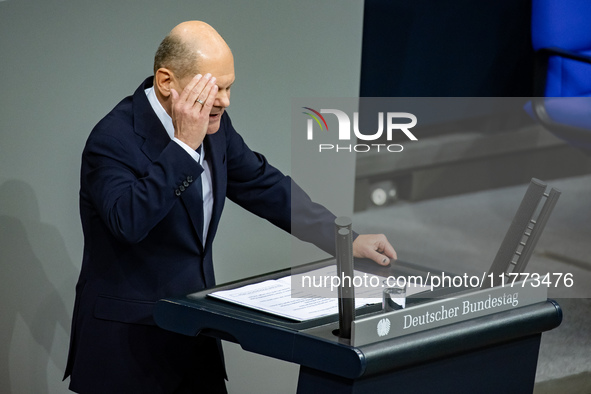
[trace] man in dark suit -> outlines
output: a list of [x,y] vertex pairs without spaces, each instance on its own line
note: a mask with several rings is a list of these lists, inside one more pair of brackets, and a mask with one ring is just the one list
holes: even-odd
[[[233,56],[228,46],[215,30],[205,23],[193,21],[176,26],[160,45],[155,57],[154,76],[147,79],[132,96],[126,98],[98,123],[89,137],[82,157],[80,207],[85,242],[82,268],[76,290],[70,349],[65,376],[71,376],[70,389],[80,393],[162,393],[225,392],[225,375],[219,342],[209,338],[193,338],[167,332],[155,326],[152,316],[153,302],[165,297],[192,293],[214,285],[212,245],[226,197],[283,229],[330,252],[334,249],[333,214],[314,202],[289,178],[270,165],[263,156],[250,150],[233,127],[226,111],[234,78]],[[383,235],[359,235],[354,242],[354,254],[385,264],[396,258],[395,251]]]

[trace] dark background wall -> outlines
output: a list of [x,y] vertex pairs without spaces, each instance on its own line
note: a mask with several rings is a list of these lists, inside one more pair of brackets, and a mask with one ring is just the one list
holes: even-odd
[[531,95],[533,56],[530,34],[530,0],[366,0],[364,10],[363,41],[360,96],[365,97],[525,97]]

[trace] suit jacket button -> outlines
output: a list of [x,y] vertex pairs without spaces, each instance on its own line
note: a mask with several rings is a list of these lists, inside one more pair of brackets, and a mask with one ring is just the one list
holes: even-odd
[[183,191],[185,191],[185,187],[182,185],[180,185],[178,189],[182,192]]
[[183,185],[185,188],[189,186],[189,182],[187,181],[183,181]]
[[193,181],[193,177],[189,175],[188,177],[187,175],[186,181],[190,183],[194,182]]
[[180,196],[181,195],[181,191],[178,189],[175,190],[175,195],[178,196]]

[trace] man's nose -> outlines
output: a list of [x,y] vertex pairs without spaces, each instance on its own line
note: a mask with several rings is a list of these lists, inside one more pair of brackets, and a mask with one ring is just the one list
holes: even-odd
[[230,104],[230,98],[226,90],[222,90],[224,91],[218,91],[214,104],[214,106],[221,107],[228,107]]

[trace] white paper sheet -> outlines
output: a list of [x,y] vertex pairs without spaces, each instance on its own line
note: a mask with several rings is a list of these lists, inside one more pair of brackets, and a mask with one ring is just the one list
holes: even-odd
[[[296,294],[292,294],[292,280],[298,280],[296,276],[287,276],[278,279],[265,281],[233,289],[214,292],[209,294],[210,296],[258,310],[298,321],[304,321],[338,313],[338,301],[335,288],[333,297],[320,297],[312,291],[308,292],[299,286]],[[355,289],[355,302],[356,308],[363,306],[382,302],[381,293],[383,288],[361,287]],[[337,275],[335,266],[329,266],[305,273],[305,275],[317,275],[321,277],[328,275]],[[382,283],[385,278],[377,277],[373,283]],[[404,306],[405,299],[394,300]],[[369,275],[355,271],[356,276]]]

